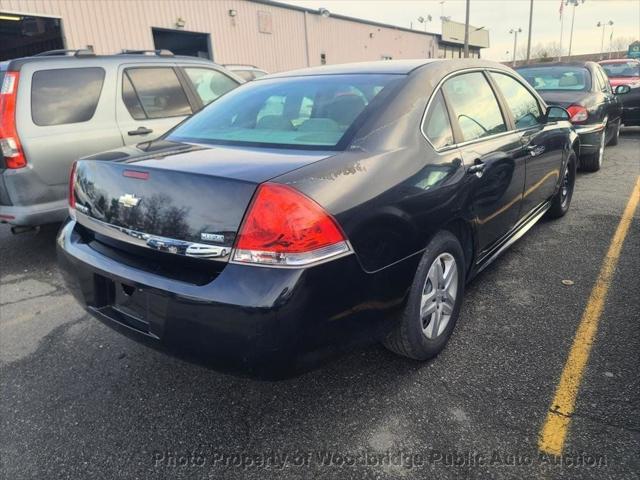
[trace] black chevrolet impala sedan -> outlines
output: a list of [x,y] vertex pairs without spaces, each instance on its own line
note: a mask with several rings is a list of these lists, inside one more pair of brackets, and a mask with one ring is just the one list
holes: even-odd
[[[544,215],[555,218],[566,214],[572,198],[579,142],[563,108],[549,107],[517,73],[499,64],[476,60],[418,60],[379,62],[320,67],[266,76],[232,91],[182,123],[159,140],[77,161],[70,176],[70,216],[57,237],[60,264],[70,289],[91,314],[118,331],[154,347],[225,370],[267,378],[286,376],[311,368],[322,360],[369,341],[381,341],[396,353],[417,360],[428,360],[443,349],[458,319],[466,284]],[[141,108],[147,108],[150,99],[139,99]]]

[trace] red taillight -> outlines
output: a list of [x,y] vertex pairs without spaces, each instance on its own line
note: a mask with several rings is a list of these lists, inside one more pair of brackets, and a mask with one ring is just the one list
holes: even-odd
[[573,123],[580,123],[585,122],[588,118],[588,111],[585,107],[578,105],[572,105],[567,108],[567,112],[569,113],[570,117],[570,121]]
[[19,72],[6,72],[0,90],[0,150],[4,159],[6,168],[15,169],[25,167],[27,163],[23,151],[16,129],[16,102],[19,76]]
[[76,205],[75,196],[75,191],[74,193],[75,188],[76,174],[76,161],[72,165],[69,180],[69,189],[68,200],[70,212],[73,216]]
[[259,187],[254,199],[249,208],[239,232],[234,257],[236,262],[276,265],[304,265],[345,253],[349,251],[349,246],[340,228],[332,217],[311,199],[289,186],[268,183]]

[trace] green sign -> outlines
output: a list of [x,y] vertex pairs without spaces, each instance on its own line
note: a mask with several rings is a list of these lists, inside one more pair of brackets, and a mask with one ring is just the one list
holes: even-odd
[[640,59],[640,41],[636,41],[629,45],[628,50],[627,57],[630,58],[635,58]]

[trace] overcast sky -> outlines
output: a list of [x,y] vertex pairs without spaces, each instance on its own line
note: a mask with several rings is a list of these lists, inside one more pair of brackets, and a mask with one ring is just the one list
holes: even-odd
[[[440,0],[280,0],[285,2],[315,9],[322,7],[332,12],[396,25],[409,28],[412,21],[414,29],[425,29],[423,24],[418,23],[417,17],[431,15],[434,20],[426,26],[430,32],[440,33],[440,17],[443,11],[445,16],[451,16],[452,20],[465,22],[465,0],[446,0],[442,6]],[[602,30],[595,25],[600,21],[614,21],[613,37],[627,37],[640,38],[640,0],[587,0],[576,8],[572,54],[600,52]],[[508,58],[506,52],[513,50],[513,36],[508,33],[511,28],[522,28],[523,32],[518,37],[518,45],[526,45],[528,26],[529,0],[471,0],[470,23],[475,26],[489,28],[491,48],[483,50],[483,57],[495,60],[504,60]],[[560,0],[534,0],[534,6],[532,44],[552,42],[559,42],[561,25],[559,14]],[[564,25],[563,48],[568,49],[572,7],[564,7]],[[605,50],[607,50],[611,27],[607,26],[605,34]]]

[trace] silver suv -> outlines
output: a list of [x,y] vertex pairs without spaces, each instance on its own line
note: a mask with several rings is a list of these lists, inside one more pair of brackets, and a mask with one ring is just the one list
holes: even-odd
[[159,137],[186,117],[243,82],[241,78],[208,60],[175,56],[167,51],[125,51],[118,55],[96,56],[91,51],[56,51],[0,63],[0,221],[20,228],[61,221],[65,218],[68,178],[72,163],[78,158],[127,145],[141,143]]

